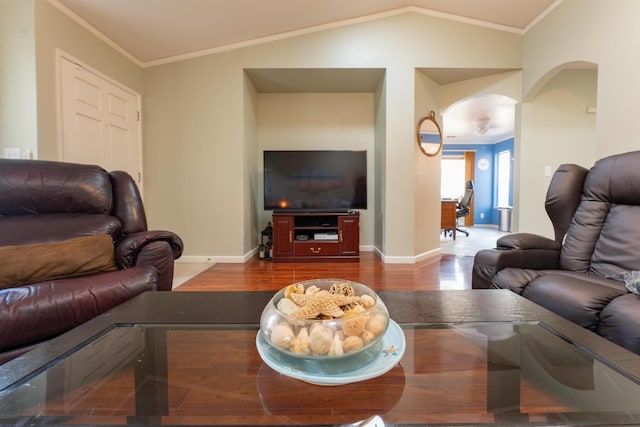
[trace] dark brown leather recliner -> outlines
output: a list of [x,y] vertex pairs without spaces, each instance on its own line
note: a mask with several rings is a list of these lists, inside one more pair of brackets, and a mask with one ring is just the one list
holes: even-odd
[[590,170],[571,164],[561,165],[553,176],[548,189],[545,206],[554,228],[555,240],[528,233],[517,233],[504,236],[497,241],[497,249],[480,250],[475,256],[472,277],[472,288],[499,288],[508,289],[640,355],[640,296],[629,290],[624,276],[640,270],[640,150],[599,159]]
[[110,254],[112,266],[108,271],[99,271],[67,277],[56,277],[35,283],[4,284],[0,292],[0,364],[25,352],[39,343],[54,337],[108,310],[145,291],[171,291],[175,261],[182,254],[183,242],[176,234],[168,231],[148,231],[144,207],[136,184],[126,172],[109,172],[97,166],[48,161],[0,159],[0,249],[14,253],[35,246],[54,247],[69,241],[94,239],[86,236],[110,235],[114,246],[111,250],[108,237],[100,236]]

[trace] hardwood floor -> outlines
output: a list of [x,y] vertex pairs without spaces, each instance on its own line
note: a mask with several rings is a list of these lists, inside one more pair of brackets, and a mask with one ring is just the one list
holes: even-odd
[[256,259],[243,264],[220,263],[216,264],[177,287],[174,291],[197,291],[278,290],[291,283],[318,278],[335,278],[356,281],[364,284],[375,290],[422,290],[457,289],[462,290],[471,288],[471,271],[474,257],[443,254],[441,259],[429,260],[414,264],[385,264],[372,252],[361,253],[360,263],[277,263]]
[[496,239],[505,234],[490,226],[464,227],[470,233],[468,237],[459,232],[455,241],[451,236],[441,235],[441,244],[442,256],[441,260],[424,261],[416,264],[385,264],[373,252],[362,252],[360,263],[315,263],[311,264],[293,263],[274,264],[270,261],[261,261],[256,258],[244,264],[231,264],[219,263],[212,266],[201,264],[177,263],[173,289],[179,291],[278,290],[288,284],[315,278],[338,278],[356,281],[367,285],[376,290],[390,289],[409,290],[470,289],[473,257],[478,250],[495,247]]

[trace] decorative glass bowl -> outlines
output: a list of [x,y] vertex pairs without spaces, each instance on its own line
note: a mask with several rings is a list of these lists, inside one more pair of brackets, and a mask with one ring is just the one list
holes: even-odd
[[339,279],[315,279],[290,285],[277,292],[264,309],[261,316],[260,333],[266,342],[275,349],[291,357],[309,360],[335,360],[365,353],[373,353],[369,350],[380,342],[389,325],[389,315],[386,306],[373,290],[360,283]]

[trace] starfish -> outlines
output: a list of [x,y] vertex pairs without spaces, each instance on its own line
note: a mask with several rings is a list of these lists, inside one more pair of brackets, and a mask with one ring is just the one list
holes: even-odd
[[392,355],[398,355],[399,348],[394,345],[392,345],[387,349],[383,350],[383,353],[385,353],[384,357],[386,357]]
[[330,316],[334,318],[342,317],[344,313],[340,307],[358,302],[359,297],[349,297],[342,295],[332,294],[326,291],[320,291],[310,295],[304,294],[298,294],[292,293],[289,297],[298,305],[302,307],[289,315],[300,318],[312,319],[322,315]]

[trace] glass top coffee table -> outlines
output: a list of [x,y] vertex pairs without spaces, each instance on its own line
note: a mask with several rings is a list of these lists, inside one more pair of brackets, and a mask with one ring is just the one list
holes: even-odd
[[0,368],[0,423],[18,424],[131,425],[290,425],[305,424],[340,425],[357,423],[376,415],[388,425],[417,424],[446,425],[518,424],[561,425],[607,425],[640,424],[638,357],[505,290],[379,292],[399,330],[379,348],[376,364],[385,365],[376,373],[377,366],[352,367],[335,373],[302,366],[291,368],[286,358],[257,351],[259,314],[273,292],[200,292],[147,293]]

